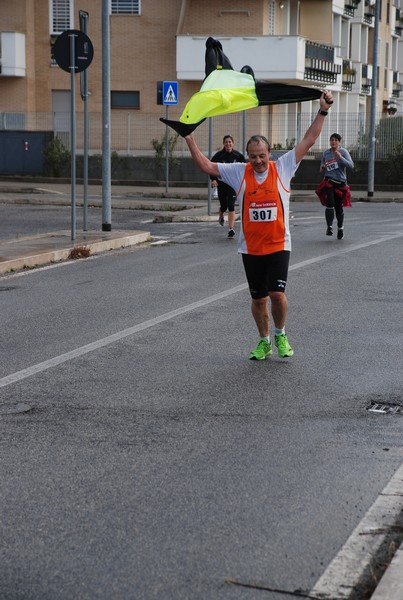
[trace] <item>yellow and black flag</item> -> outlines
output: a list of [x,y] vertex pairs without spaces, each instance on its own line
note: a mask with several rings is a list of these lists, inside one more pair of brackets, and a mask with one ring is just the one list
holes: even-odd
[[199,92],[195,93],[187,103],[179,121],[168,120],[164,118],[159,118],[162,122],[168,125],[183,137],[194,131],[206,118],[241,111],[266,105],[290,103],[319,99],[322,94],[321,90],[314,88],[255,80],[253,69],[246,65],[239,71],[234,70],[219,41],[209,37],[206,42],[205,65],[206,76]]

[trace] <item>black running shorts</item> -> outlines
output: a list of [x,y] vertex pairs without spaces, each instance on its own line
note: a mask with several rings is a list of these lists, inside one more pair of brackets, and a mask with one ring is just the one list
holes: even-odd
[[224,187],[221,185],[218,190],[218,193],[220,205],[220,209],[223,213],[227,211],[231,212],[235,211],[235,203],[237,198],[236,194],[233,189],[228,186]]
[[249,287],[250,294],[253,299],[260,299],[268,296],[269,292],[276,291],[285,292],[289,265],[290,251],[281,251],[266,255],[258,255],[242,254],[242,258]]

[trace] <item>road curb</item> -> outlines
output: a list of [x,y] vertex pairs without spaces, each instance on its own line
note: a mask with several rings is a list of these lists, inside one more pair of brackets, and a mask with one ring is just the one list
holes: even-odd
[[[94,255],[99,253],[131,246],[146,242],[150,239],[150,232],[137,231],[133,232],[118,231],[113,233],[80,233],[75,240],[71,240],[71,232],[63,231],[53,234],[39,235],[5,242],[0,245],[0,274],[6,274],[13,271],[17,271],[27,268],[32,268],[70,259]],[[73,255],[76,250],[76,256]]]
[[[326,600],[356,600],[367,596],[367,592],[375,587],[377,580],[385,570],[385,578],[392,578],[396,573],[395,568],[389,576],[388,554],[391,546],[396,545],[396,539],[401,544],[403,521],[403,464],[397,471],[394,476],[380,494],[339,552],[329,565],[314,587],[310,592],[310,596]],[[399,575],[398,579],[394,579],[394,584],[400,595],[393,597],[399,600],[403,599],[403,580]],[[377,597],[376,589],[370,600],[392,600],[390,595]],[[399,554],[397,562],[402,561]]]
[[371,600],[402,600],[403,594],[403,583],[402,579],[403,569],[403,543],[396,553],[388,568],[371,598]]

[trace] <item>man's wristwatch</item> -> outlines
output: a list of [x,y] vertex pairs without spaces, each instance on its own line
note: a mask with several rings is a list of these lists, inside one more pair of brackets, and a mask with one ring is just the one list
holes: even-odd
[[325,111],[321,109],[319,109],[318,114],[322,116],[326,116],[328,115],[328,111]]

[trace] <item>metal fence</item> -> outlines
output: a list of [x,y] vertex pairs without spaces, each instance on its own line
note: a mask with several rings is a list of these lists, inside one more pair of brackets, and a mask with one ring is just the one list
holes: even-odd
[[[289,115],[276,115],[268,107],[214,118],[206,121],[198,127],[195,134],[200,148],[208,155],[210,148],[213,153],[222,147],[222,139],[225,134],[231,134],[235,140],[235,147],[241,151],[245,152],[246,143],[250,136],[257,133],[265,135],[271,142],[273,150],[286,150],[294,146],[301,138],[313,120],[315,113],[305,112]],[[159,120],[158,115],[133,111],[125,113],[112,111],[110,124],[111,136],[111,149],[121,154],[140,156],[154,155],[153,140],[162,142],[166,131],[165,126]],[[322,133],[309,154],[319,156],[328,146],[331,133],[338,132],[342,137],[342,145],[348,149],[355,158],[368,158],[369,117],[363,114],[354,114],[330,112],[325,121]],[[70,149],[70,113],[0,113],[0,130],[37,131],[52,131]],[[383,113],[376,115],[375,150],[375,157],[379,159],[387,158],[403,140],[403,119],[400,115],[387,116]],[[89,113],[89,150],[91,154],[102,153],[102,113]],[[76,120],[77,153],[82,151],[84,126],[82,113],[77,113]],[[182,138],[177,139],[174,152],[175,156],[188,156],[187,145]],[[180,113],[175,113],[171,108],[169,119],[179,119]],[[169,135],[173,137],[174,133],[170,128]]]

